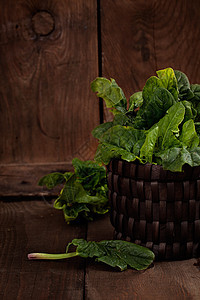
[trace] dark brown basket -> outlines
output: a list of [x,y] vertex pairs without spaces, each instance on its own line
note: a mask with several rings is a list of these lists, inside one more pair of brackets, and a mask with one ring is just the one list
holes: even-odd
[[131,163],[121,160],[112,160],[108,166],[108,178],[109,196],[111,207],[111,222],[115,229],[115,238],[122,239],[136,243],[149,248],[155,253],[156,259],[166,260],[179,259],[183,259],[200,256],[200,167],[195,167],[185,166],[184,171],[175,173],[165,170],[160,166],[149,164],[144,165],[132,162]]

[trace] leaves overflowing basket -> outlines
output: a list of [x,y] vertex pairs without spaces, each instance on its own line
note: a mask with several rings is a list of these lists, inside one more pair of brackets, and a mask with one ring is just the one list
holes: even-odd
[[103,123],[93,130],[93,135],[100,140],[95,158],[97,162],[107,165],[109,197],[111,208],[111,222],[115,228],[115,238],[124,239],[151,248],[158,259],[183,259],[198,256],[200,252],[199,242],[200,238],[200,154],[199,138],[200,130],[200,85],[196,84],[191,85],[186,75],[179,71],[174,71],[171,67],[163,70],[157,71],[157,76],[153,76],[148,79],[142,91],[136,93],[131,96],[128,105],[124,93],[113,79],[98,78],[92,82],[92,89],[97,95],[105,100],[107,107],[111,109],[114,117],[112,122]]

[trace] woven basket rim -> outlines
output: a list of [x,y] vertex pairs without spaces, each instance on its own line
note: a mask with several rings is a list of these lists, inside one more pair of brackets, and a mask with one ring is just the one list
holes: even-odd
[[136,161],[128,162],[122,159],[115,158],[110,161],[110,162],[107,167],[108,170],[124,177],[129,177],[134,178],[151,181],[157,180],[158,181],[176,181],[189,180],[196,179],[194,180],[200,179],[200,166],[198,166],[192,167],[186,164],[183,167],[183,171],[181,172],[174,172],[167,170],[164,169],[162,165],[157,165],[149,163],[143,164],[138,161]]

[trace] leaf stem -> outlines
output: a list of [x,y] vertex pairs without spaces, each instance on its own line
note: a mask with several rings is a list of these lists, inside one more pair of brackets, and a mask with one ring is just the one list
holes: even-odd
[[72,253],[54,254],[42,253],[32,253],[28,254],[28,259],[32,260],[37,259],[44,259],[51,260],[64,259],[74,257],[80,255],[76,252],[72,252]]

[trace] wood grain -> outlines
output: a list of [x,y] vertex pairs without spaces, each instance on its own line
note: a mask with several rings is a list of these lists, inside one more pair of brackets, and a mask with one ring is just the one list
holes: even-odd
[[[199,33],[200,35],[200,2],[197,0],[191,2],[183,0],[178,1],[174,0],[170,1],[161,0],[157,1],[152,0],[148,1],[142,0],[137,1],[125,0],[118,1],[106,0],[101,0],[101,20],[102,28],[101,32],[102,40],[102,76],[114,78],[123,89],[128,99],[133,93],[142,89],[146,81],[151,75],[155,75],[155,71],[163,68],[170,67],[180,70],[186,73],[192,83],[200,83],[200,75],[199,70],[200,58],[198,50],[200,46]],[[109,120],[112,118],[105,108],[104,113],[104,119]]]
[[84,279],[84,261],[80,258],[74,258],[69,260],[51,261],[28,261],[27,254],[33,252],[60,253],[65,252],[66,244],[74,238],[84,238],[86,231],[86,225],[78,225],[70,226],[65,223],[62,211],[55,210],[49,202],[45,201],[38,201],[7,202],[0,202],[0,299],[10,300],[19,299],[82,299],[83,295]]
[[76,156],[83,159],[92,159],[96,148],[96,142],[91,135],[91,131],[99,122],[99,105],[95,96],[90,90],[90,82],[98,75],[96,1],[91,0],[87,1],[58,1],[54,0],[42,1],[37,0],[19,1],[10,0],[2,2],[0,13],[0,94],[1,99],[0,106],[0,125],[1,131],[0,154],[0,164],[19,164],[19,168],[22,164],[35,163],[50,163],[71,162],[72,158]]
[[[161,299],[165,300],[172,299],[200,299],[200,286],[199,288],[200,272],[198,267],[194,266],[196,259],[190,259],[190,260],[167,262],[156,262],[152,268],[142,271],[129,270],[122,272],[113,269],[105,265],[95,263],[92,261],[88,262],[86,270],[86,299],[91,300],[111,299],[119,300],[146,299],[150,300],[157,299]],[[87,236],[88,240],[94,240],[98,241],[113,238],[113,229],[108,216],[104,218],[88,225],[88,231]]]
[[24,197],[49,196],[53,196],[57,197],[58,194],[61,189],[60,185],[52,190],[48,190],[46,187],[42,187],[38,186],[39,179],[46,175],[55,171],[55,170],[62,173],[66,172],[67,170],[72,172],[75,170],[72,167],[71,162],[67,163],[48,163],[44,164],[44,163],[39,164],[35,163],[29,164],[0,164],[0,197]]

